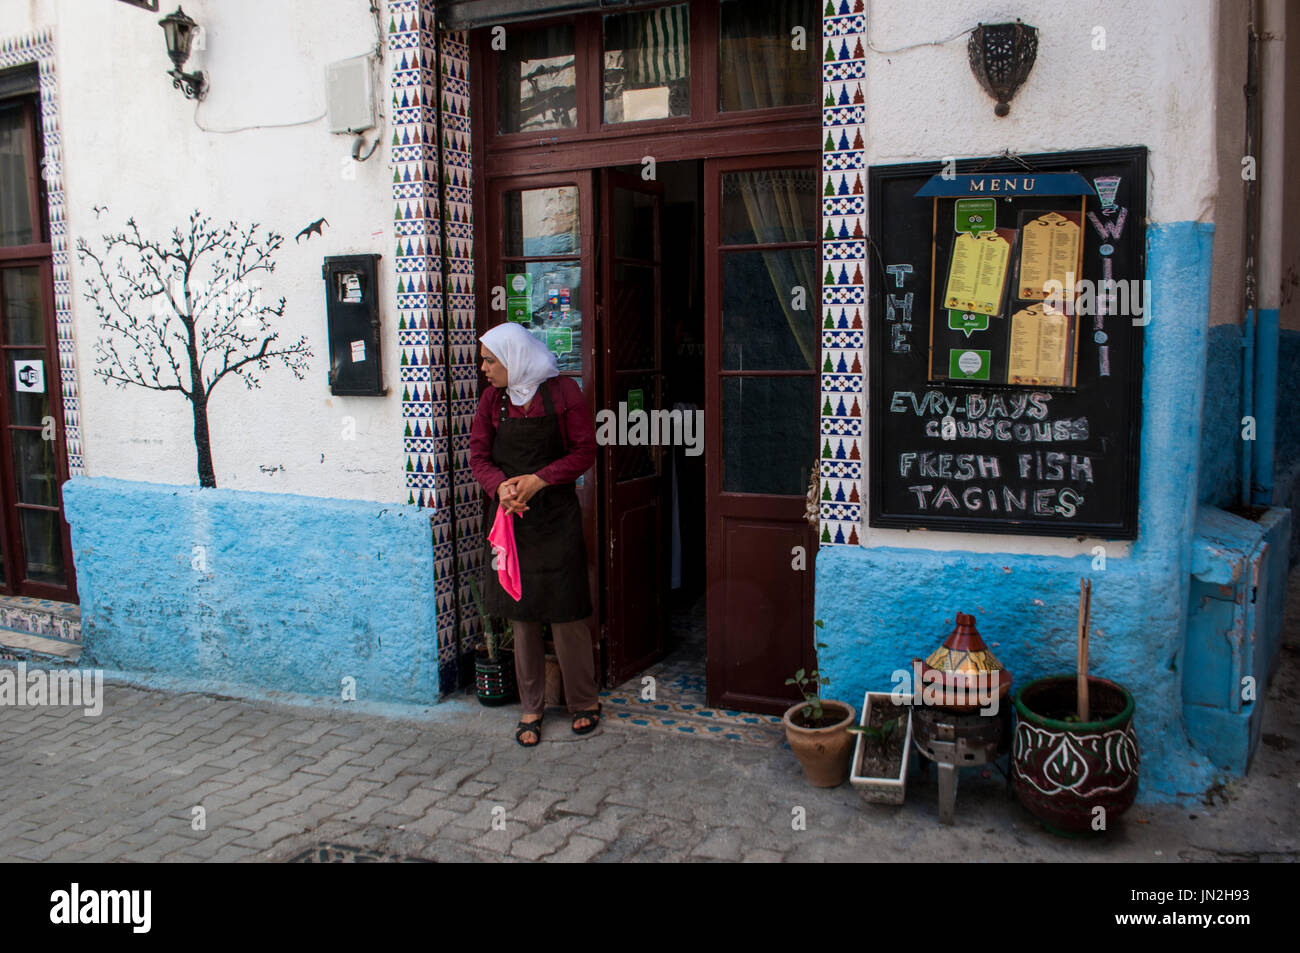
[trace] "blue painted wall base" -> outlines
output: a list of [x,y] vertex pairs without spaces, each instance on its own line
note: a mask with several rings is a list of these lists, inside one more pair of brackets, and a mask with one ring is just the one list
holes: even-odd
[[428,513],[412,506],[75,477],[64,486],[64,502],[75,556],[83,625],[83,665],[245,684],[272,690],[340,697],[344,678],[353,677],[359,701],[428,703],[438,699],[432,540]]

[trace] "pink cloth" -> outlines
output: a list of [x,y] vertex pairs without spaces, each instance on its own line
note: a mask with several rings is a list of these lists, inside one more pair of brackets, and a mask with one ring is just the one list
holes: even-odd
[[503,506],[498,506],[497,515],[488,537],[497,558],[498,576],[501,587],[517,601],[521,600],[522,590],[521,577],[513,527],[513,515]]

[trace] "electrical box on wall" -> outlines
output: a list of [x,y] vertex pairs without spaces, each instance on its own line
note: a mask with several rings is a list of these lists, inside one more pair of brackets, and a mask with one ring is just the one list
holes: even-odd
[[329,377],[331,393],[340,396],[382,396],[388,392],[383,383],[380,347],[380,322],[378,306],[378,263],[380,255],[329,256],[323,260],[322,275],[326,283],[327,317],[330,356]]
[[333,133],[358,133],[375,126],[374,88],[371,55],[366,55],[330,64],[326,67],[327,86],[327,113],[329,129]]

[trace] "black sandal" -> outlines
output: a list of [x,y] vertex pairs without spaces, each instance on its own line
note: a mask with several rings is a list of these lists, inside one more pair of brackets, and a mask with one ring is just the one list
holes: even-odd
[[[515,738],[517,743],[525,748],[535,747],[540,744],[541,736],[541,726],[542,720],[541,719],[531,722],[526,722],[520,721],[517,726]],[[522,736],[527,733],[535,733],[537,740],[531,743],[527,743],[522,740]]]
[[[595,710],[586,710],[573,714],[572,729],[575,734],[583,735],[595,730],[599,726],[601,715],[601,705],[599,702]],[[585,719],[589,721],[588,726],[580,728],[576,726],[579,719]]]

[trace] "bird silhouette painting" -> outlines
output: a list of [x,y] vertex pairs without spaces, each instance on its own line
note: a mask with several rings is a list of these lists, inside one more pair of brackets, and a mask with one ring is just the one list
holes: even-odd
[[296,243],[300,243],[303,236],[310,238],[313,233],[323,237],[322,229],[322,225],[328,225],[328,222],[324,217],[311,223],[296,235]]

